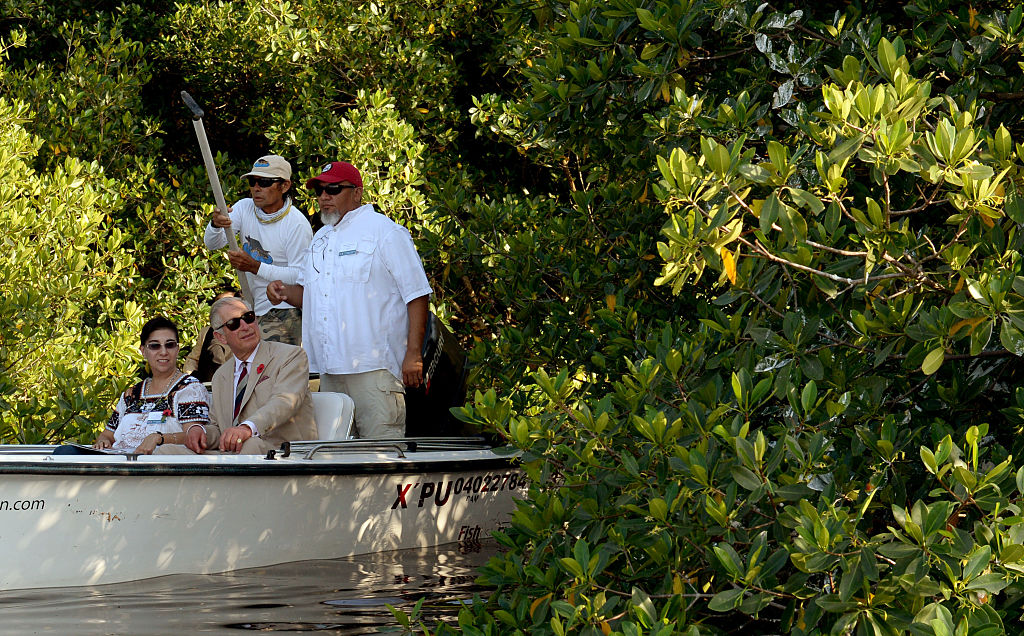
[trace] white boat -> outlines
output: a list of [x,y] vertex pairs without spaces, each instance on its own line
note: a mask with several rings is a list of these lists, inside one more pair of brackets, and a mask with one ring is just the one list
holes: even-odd
[[[478,540],[507,524],[516,499],[526,492],[526,477],[509,458],[495,453],[484,441],[471,438],[440,439],[412,438],[388,440],[337,440],[298,442],[264,456],[214,455],[199,456],[127,455],[52,455],[52,446],[0,446],[0,590],[106,584],[173,574],[206,574],[268,565]],[[317,399],[318,423],[324,437],[323,400]]]

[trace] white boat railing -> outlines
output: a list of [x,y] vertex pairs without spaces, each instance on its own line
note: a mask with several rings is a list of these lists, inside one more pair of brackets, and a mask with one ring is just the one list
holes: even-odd
[[368,443],[350,443],[357,440],[339,440],[337,441],[303,442],[295,442],[287,444],[281,451],[279,457],[286,458],[291,456],[291,452],[302,453],[301,458],[307,460],[312,459],[315,454],[321,451],[336,453],[356,453],[393,451],[398,458],[404,459],[406,456],[403,448],[398,443],[382,443],[378,441],[372,441]]
[[[415,438],[320,440],[296,441],[283,444],[281,448],[273,450],[268,453],[267,459],[290,457],[309,460],[319,453],[355,454],[360,453],[393,453],[399,458],[405,458],[408,452],[442,452],[491,449],[500,452],[500,448],[493,448],[493,444],[481,437],[435,438],[431,437]],[[0,456],[51,455],[56,446],[48,445],[9,444],[0,446]],[[131,461],[141,456],[133,453],[110,453],[108,454],[127,456]]]
[[289,457],[291,453],[302,454],[301,459],[312,459],[315,454],[322,451],[336,453],[395,452],[398,458],[406,458],[405,452],[477,450],[492,447],[484,438],[464,437],[462,438],[400,438],[297,441],[283,444],[280,457]]
[[10,445],[0,445],[0,456],[5,455],[31,455],[50,454],[56,446],[50,445],[32,445],[12,444]]

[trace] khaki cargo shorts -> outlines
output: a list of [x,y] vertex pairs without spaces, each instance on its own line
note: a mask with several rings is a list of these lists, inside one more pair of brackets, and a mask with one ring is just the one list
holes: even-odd
[[320,373],[320,391],[346,393],[352,398],[355,405],[355,412],[354,416],[358,438],[405,438],[406,409],[404,384],[388,371],[383,369],[361,373],[338,375]]

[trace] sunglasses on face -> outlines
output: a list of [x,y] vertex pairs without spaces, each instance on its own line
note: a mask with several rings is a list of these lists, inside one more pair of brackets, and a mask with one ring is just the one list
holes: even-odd
[[159,351],[160,349],[173,350],[178,347],[178,342],[172,340],[165,343],[161,343],[154,341],[145,343],[146,348],[151,351]]
[[276,183],[283,182],[283,180],[278,178],[268,178],[251,176],[246,178],[250,187],[254,187],[258,185],[262,188],[267,188]]
[[335,183],[331,184],[315,184],[310,188],[318,198],[325,191],[330,195],[334,196],[346,189],[353,189],[359,186],[348,184],[344,184]]
[[243,321],[247,324],[252,324],[255,322],[256,318],[254,311],[249,311],[239,316],[223,322],[221,326],[216,328],[215,331],[225,327],[230,331],[234,331],[238,329]]

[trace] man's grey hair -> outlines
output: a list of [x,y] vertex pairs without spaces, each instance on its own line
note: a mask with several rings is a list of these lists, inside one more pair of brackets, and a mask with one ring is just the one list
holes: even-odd
[[225,297],[217,300],[211,305],[209,316],[210,325],[215,331],[220,330],[223,326],[223,322],[220,315],[221,308],[237,303],[242,305],[250,312],[253,308],[247,301],[239,297]]

